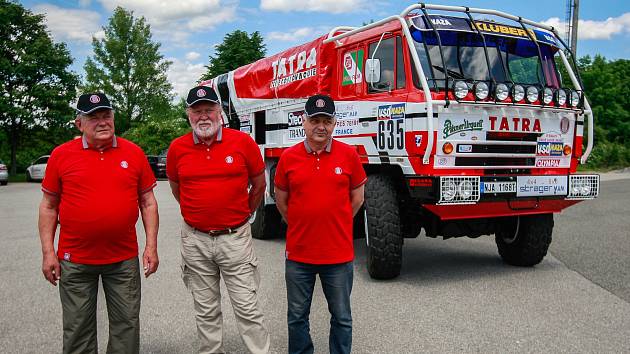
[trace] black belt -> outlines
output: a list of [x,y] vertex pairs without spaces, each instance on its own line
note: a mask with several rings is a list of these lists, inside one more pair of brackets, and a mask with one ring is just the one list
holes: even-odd
[[210,236],[218,236],[222,235],[235,233],[237,232],[239,228],[248,223],[249,219],[249,217],[245,219],[245,220],[238,224],[234,226],[223,229],[213,230],[202,230],[195,228],[191,226],[195,231],[206,234]]

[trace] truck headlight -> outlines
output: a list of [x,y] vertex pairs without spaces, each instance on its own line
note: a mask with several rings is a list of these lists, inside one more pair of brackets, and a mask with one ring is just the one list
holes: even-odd
[[538,100],[539,96],[539,89],[534,86],[529,86],[526,91],[526,96],[527,100],[529,103],[533,103]]
[[509,90],[507,85],[502,83],[498,84],[495,89],[495,95],[496,99],[500,101],[504,101],[508,97],[509,93]]
[[473,192],[473,184],[469,181],[464,181],[460,183],[458,188],[459,192],[461,198],[466,199],[470,198],[472,196]]
[[547,105],[552,102],[553,98],[553,93],[552,89],[547,87],[543,91],[543,102],[546,106]]
[[447,182],[443,187],[442,196],[445,201],[449,201],[453,200],[457,193],[457,187],[455,183],[451,182]]
[[557,105],[558,106],[562,106],[566,103],[567,95],[565,90],[564,89],[560,89],[555,92],[555,101]]
[[570,104],[573,108],[577,107],[579,103],[580,97],[578,92],[574,90],[571,90],[569,96]]
[[525,90],[522,85],[519,85],[517,84],[513,86],[512,90],[512,94],[513,102],[517,103],[523,100],[525,95]]
[[454,89],[453,89],[455,97],[460,100],[464,98],[468,95],[469,91],[469,88],[467,83],[463,81],[456,81],[454,85]]
[[474,89],[475,95],[478,100],[485,100],[488,96],[489,92],[489,88],[487,83],[483,82],[477,82],[474,87]]

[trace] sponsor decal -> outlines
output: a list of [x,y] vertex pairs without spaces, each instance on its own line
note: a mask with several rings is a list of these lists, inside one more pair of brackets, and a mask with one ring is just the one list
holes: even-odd
[[405,116],[405,102],[400,104],[384,105],[378,107],[378,113],[377,120],[399,119],[403,119]]
[[420,147],[422,143],[423,138],[422,135],[415,135],[415,143],[417,147]]
[[124,160],[120,162],[120,166],[124,169],[127,169],[128,167],[128,162]]
[[539,119],[535,118],[521,118],[517,117],[509,118],[502,116],[499,122],[499,117],[495,116],[489,116],[490,124],[490,130],[493,131],[520,132],[541,132],[541,124]]
[[95,104],[100,102],[100,97],[97,95],[91,95],[89,99],[91,103],[94,103]]
[[567,176],[517,176],[517,197],[526,196],[557,195],[567,195]]
[[358,118],[346,118],[344,119],[339,119],[337,120],[335,129],[333,133],[333,135],[352,135],[354,127],[358,126],[359,122]]
[[444,18],[431,18],[431,23],[432,21],[433,25],[447,26],[452,26],[451,22],[448,19]]
[[336,103],[335,106],[336,110],[335,113],[335,117],[339,120],[341,120],[349,118],[354,118],[358,117],[358,111],[356,105],[352,103],[347,104],[341,103]]
[[228,164],[232,164],[234,160],[232,156],[228,155],[227,157],[226,155],[225,162]]
[[288,115],[288,140],[300,140],[305,138],[305,134],[302,126],[302,122],[305,117],[305,113],[304,109],[299,111],[289,112]]
[[336,167],[334,170],[335,174],[339,175],[342,174],[342,170],[341,167]]
[[287,58],[282,57],[277,60],[272,62],[273,78],[269,87],[273,89],[296,81],[300,81],[315,76],[317,73],[317,52],[315,48],[311,48],[309,52],[303,51],[296,55],[292,55]]
[[438,165],[444,166],[445,165],[449,162],[448,161],[446,158],[439,158],[438,161]]
[[560,129],[562,133],[562,134],[566,134],[569,130],[570,122],[568,118],[567,117],[563,117],[560,122]]
[[452,135],[466,131],[479,131],[483,130],[483,119],[477,120],[479,121],[474,121],[470,122],[466,119],[463,120],[463,123],[457,124],[453,124],[451,120],[449,119],[444,121],[443,138],[447,138]]
[[197,97],[204,97],[206,95],[206,91],[203,89],[198,89],[196,93]]
[[560,142],[539,142],[537,145],[537,153],[536,151],[537,156],[563,156],[563,149],[564,145]]
[[363,82],[363,78],[362,74],[363,70],[363,65],[364,49],[349,52],[344,55],[343,66],[343,71],[342,86],[357,84]]
[[563,140],[561,135],[553,132],[549,132],[544,134],[536,140],[539,142],[541,142],[562,143]]
[[561,161],[561,159],[557,158],[543,158],[539,159],[536,159],[535,163],[536,167],[546,168],[555,167],[560,167]]
[[461,153],[471,153],[472,151],[472,145],[468,144],[458,144],[458,152]]
[[535,32],[531,29],[527,29],[528,33],[524,29],[505,25],[487,22],[476,21],[472,23],[479,31],[489,33],[499,33],[503,34],[517,37],[530,38],[536,38]]

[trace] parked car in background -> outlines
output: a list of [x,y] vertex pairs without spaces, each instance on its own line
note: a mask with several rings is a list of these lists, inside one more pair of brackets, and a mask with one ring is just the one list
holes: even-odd
[[1,159],[0,162],[0,185],[7,185],[8,183],[8,168]]
[[166,173],[166,156],[168,150],[164,150],[163,152],[158,155],[147,155],[148,160],[151,168],[156,178],[167,178]]
[[31,164],[26,170],[26,178],[27,182],[36,181],[42,181],[44,177],[46,169],[48,158],[49,160],[50,155],[45,155],[40,157],[33,162]]

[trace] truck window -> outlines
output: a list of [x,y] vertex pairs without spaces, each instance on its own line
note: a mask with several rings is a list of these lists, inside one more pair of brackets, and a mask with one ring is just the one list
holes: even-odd
[[401,37],[397,36],[396,39],[396,88],[398,89],[407,87],[406,86],[405,68],[404,61],[403,48],[403,43]]
[[394,73],[395,45],[394,38],[389,38],[381,41],[375,54],[374,52],[378,46],[378,41],[370,44],[369,49],[369,54],[368,58],[380,59],[380,66],[381,70],[380,81],[372,84],[367,83],[368,93],[386,92],[394,88]]

